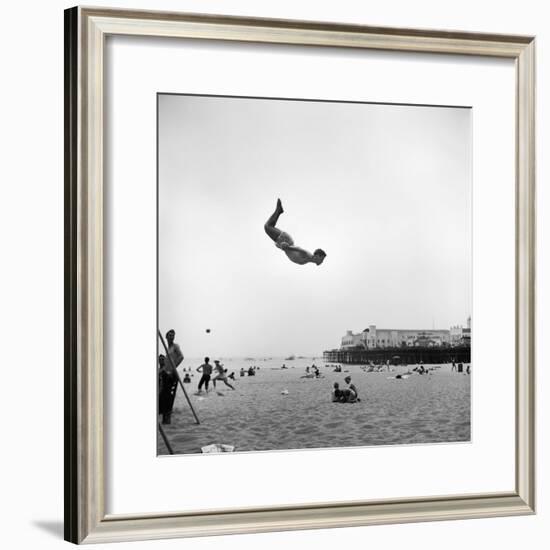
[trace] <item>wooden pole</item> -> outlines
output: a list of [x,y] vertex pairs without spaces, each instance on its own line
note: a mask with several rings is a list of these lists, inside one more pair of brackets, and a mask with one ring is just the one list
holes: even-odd
[[189,405],[197,424],[201,424],[200,423],[199,419],[196,413],[190,400],[184,385],[183,384],[172,359],[170,355],[166,344],[160,330],[158,330],[158,334],[165,350],[167,358],[170,362],[171,365],[174,370],[175,374]]
[[158,423],[158,428],[162,438],[169,452],[169,454],[173,455],[175,453],[174,452],[164,431],[160,423]]

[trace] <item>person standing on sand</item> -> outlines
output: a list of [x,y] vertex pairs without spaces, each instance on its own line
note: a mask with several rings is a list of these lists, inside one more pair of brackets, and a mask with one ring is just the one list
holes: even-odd
[[288,258],[293,262],[300,265],[308,263],[314,263],[321,266],[327,254],[321,249],[316,249],[313,254],[299,247],[295,246],[292,237],[287,233],[275,227],[279,217],[284,211],[280,198],[278,199],[274,213],[269,218],[264,225],[264,229],[266,233],[275,243],[277,247],[284,251]]
[[201,392],[203,384],[205,387],[205,389],[208,393],[208,387],[212,372],[213,368],[209,361],[209,357],[204,357],[204,363],[196,369],[198,372],[202,372],[202,375],[198,385],[198,391]]
[[173,366],[177,368],[180,365],[184,358],[183,354],[178,344],[175,343],[175,333],[174,329],[170,329],[166,334],[167,345],[168,349],[168,355],[170,359],[168,362],[173,364]]
[[159,355],[158,361],[159,365],[158,378],[158,397],[159,401],[158,406],[158,413],[162,415],[162,424],[170,424],[174,401],[177,390],[178,379],[176,370],[169,364],[164,355]]
[[223,367],[219,360],[214,360],[216,373],[212,380],[215,389],[217,380],[223,381],[225,385],[229,387],[233,390],[235,389],[228,381],[227,377],[226,372]]

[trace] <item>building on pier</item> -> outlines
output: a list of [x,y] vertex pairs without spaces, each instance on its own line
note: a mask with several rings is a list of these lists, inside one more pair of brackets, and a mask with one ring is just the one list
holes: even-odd
[[471,340],[471,317],[468,317],[466,328],[460,325],[454,326],[449,329],[414,329],[410,330],[404,329],[387,329],[379,328],[375,325],[370,325],[361,332],[357,333],[348,330],[341,340],[341,350],[358,349],[379,349],[413,347],[427,347],[458,346],[469,345]]
[[447,329],[382,329],[374,325],[370,325],[361,332],[354,333],[349,329],[341,340],[341,348],[323,352],[325,361],[343,363],[387,362],[402,363],[413,363],[421,361],[432,363],[453,361],[462,362],[470,362],[471,326],[471,317],[468,317],[467,326],[456,325]]
[[369,327],[359,333],[355,334],[348,330],[342,338],[341,345],[341,349],[364,348],[362,349],[409,347],[437,347],[451,344],[451,331],[447,329],[416,330],[398,329],[381,329],[376,327],[376,325],[369,325]]

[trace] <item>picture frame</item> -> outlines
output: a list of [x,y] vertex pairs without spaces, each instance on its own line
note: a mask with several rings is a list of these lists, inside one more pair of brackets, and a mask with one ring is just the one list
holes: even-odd
[[[318,528],[531,514],[535,511],[535,136],[534,120],[535,98],[535,37],[379,27],[162,12],[76,7],[65,11],[65,539],[76,544]],[[104,267],[105,261],[104,206],[104,46],[106,37],[115,35],[184,38],[409,52],[452,54],[513,59],[515,66],[516,89],[515,284],[515,415],[515,491],[503,493],[457,494],[436,497],[247,508],[243,509],[140,515],[110,515],[105,512],[106,479],[103,431],[106,420],[104,413],[105,384],[104,369]]]

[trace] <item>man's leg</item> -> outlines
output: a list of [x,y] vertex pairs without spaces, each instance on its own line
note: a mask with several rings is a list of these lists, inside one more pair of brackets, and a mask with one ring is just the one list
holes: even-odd
[[[203,384],[205,381],[205,375],[202,375],[200,381],[199,380],[198,390],[201,391]],[[207,385],[206,388],[207,390]]]
[[224,380],[225,385],[229,387],[233,390],[235,390],[235,388],[226,380]]
[[205,388],[208,393],[208,388],[210,379],[210,375],[205,375]]
[[280,199],[278,199],[275,211],[269,218],[264,225],[264,229],[267,234],[272,240],[276,242],[281,232],[278,228],[275,227],[279,217],[284,211]]

